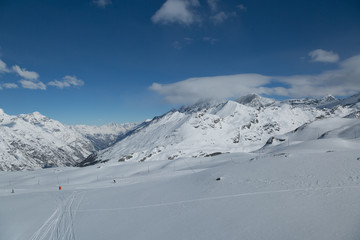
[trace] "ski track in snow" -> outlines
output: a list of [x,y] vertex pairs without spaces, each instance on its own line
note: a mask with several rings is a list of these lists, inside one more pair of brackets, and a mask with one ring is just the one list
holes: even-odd
[[32,236],[29,240],[62,240],[60,239],[69,240],[76,240],[73,223],[76,212],[81,202],[84,195],[83,193],[78,199],[77,195],[78,195],[76,191],[74,191],[66,198],[62,195],[60,195],[60,203],[53,213],[44,223]]
[[76,212],[87,212],[106,211],[110,211],[119,210],[117,211],[126,210],[132,210],[137,209],[148,208],[168,206],[190,203],[206,201],[217,200],[236,198],[244,196],[260,195],[269,194],[283,193],[300,192],[314,191],[327,190],[333,190],[356,189],[360,189],[360,185],[354,185],[350,186],[342,186],[330,187],[308,188],[288,189],[268,191],[251,192],[245,193],[218,196],[212,197],[202,198],[187,200],[171,202],[146,205],[136,206],[124,208],[116,208],[94,209],[81,209]]

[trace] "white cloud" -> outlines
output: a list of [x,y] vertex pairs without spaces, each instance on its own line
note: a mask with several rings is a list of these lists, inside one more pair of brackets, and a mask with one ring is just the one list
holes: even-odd
[[165,97],[165,101],[173,103],[192,103],[202,99],[215,98],[225,98],[234,97],[245,94],[249,92],[254,92],[257,86],[265,84],[269,82],[269,77],[256,74],[240,74],[238,75],[208,77],[192,78],[171,84],[163,84],[153,83],[150,89]]
[[26,89],[30,89],[34,90],[38,89],[42,90],[46,90],[46,85],[40,81],[37,81],[25,80],[24,79],[19,81],[22,87]]
[[213,16],[209,17],[215,22],[213,23],[219,24],[225,21],[228,17],[227,13],[226,15],[225,12],[222,11],[218,13]]
[[207,0],[209,6],[212,11],[216,11],[218,7],[217,4],[218,0]]
[[99,7],[105,8],[106,6],[112,4],[112,1],[110,0],[93,0],[93,3],[97,5]]
[[4,62],[0,59],[0,73],[5,72],[9,72],[9,68],[8,70],[6,63]]
[[194,11],[194,7],[200,6],[198,0],[166,0],[166,1],[157,12],[153,15],[151,19],[154,23],[167,24],[172,23],[176,23],[188,25],[200,20]]
[[35,72],[31,71],[27,71],[25,68],[21,68],[17,65],[16,65],[12,67],[12,70],[20,76],[26,79],[31,80],[35,80],[39,78],[39,74]]
[[150,89],[163,96],[165,101],[173,103],[193,103],[201,99],[218,98],[231,98],[253,93],[282,96],[295,97],[320,97],[329,94],[337,96],[348,96],[360,92],[360,54],[341,62],[336,70],[326,71],[320,74],[306,75],[278,76],[268,76],[257,74],[242,74],[226,76],[206,77],[192,78],[170,84],[165,84],[153,83]]
[[317,62],[334,63],[339,61],[339,55],[337,54],[332,51],[326,51],[322,49],[318,49],[311,51],[308,55],[310,56],[312,60],[310,61]]
[[[229,12],[219,11],[219,0],[206,0],[209,9],[200,5],[199,0],[166,0],[164,4],[160,8],[151,18],[152,22],[156,24],[167,24],[176,23],[180,24],[189,25],[195,23],[200,23],[204,20],[207,21],[211,21],[216,24],[222,23],[231,17],[237,16],[236,11]],[[244,11],[248,8],[241,4],[236,7]]]
[[[42,82],[38,80],[39,74],[33,71],[29,71],[17,65],[12,66],[12,68],[8,70],[6,63],[0,59],[0,73],[15,73],[23,78],[19,82],[22,88],[36,90],[34,89],[46,90],[48,86]],[[81,80],[76,78],[76,76],[70,76],[66,75],[68,76],[63,77],[61,81],[55,80],[47,83],[47,85],[52,86],[59,88],[75,87],[84,85],[84,82]],[[12,89],[19,88],[19,85],[15,83],[0,83],[0,89]]]
[[61,81],[57,80],[52,81],[48,83],[48,85],[63,89],[64,88],[70,87],[83,86],[84,84],[85,83],[81,80],[76,78],[76,76],[70,76],[66,75],[68,76],[63,77]]
[[2,87],[9,89],[14,89],[18,88],[18,85],[14,83],[6,83],[2,84]]
[[320,74],[314,75],[299,75],[279,78],[279,80],[287,84],[291,84],[291,88],[288,91],[288,95],[291,96],[321,96],[328,94],[330,94],[342,96],[346,96],[360,92],[360,54],[352,57],[341,62],[340,63],[337,69],[333,70],[326,71]]

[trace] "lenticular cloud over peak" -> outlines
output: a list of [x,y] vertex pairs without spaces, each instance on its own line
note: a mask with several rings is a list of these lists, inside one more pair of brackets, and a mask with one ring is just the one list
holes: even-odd
[[323,72],[319,74],[279,76],[269,76],[258,74],[242,74],[221,76],[190,78],[185,80],[169,84],[153,83],[149,88],[162,96],[166,102],[175,103],[193,103],[201,99],[218,98],[231,98],[246,95],[250,93],[290,97],[319,97],[330,94],[338,96],[346,96],[354,94],[360,91],[360,55],[356,55],[339,63],[336,69]]
[[165,101],[173,103],[194,103],[201,99],[224,98],[234,97],[247,94],[249,92],[255,91],[257,87],[266,84],[270,81],[269,77],[257,74],[240,74],[236,75],[191,78],[171,84],[165,84],[153,83],[150,89],[165,97]]

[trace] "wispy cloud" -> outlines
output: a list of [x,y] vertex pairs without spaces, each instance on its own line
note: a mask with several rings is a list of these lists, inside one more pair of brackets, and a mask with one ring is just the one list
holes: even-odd
[[2,86],[3,88],[10,89],[14,89],[18,88],[18,85],[14,83],[3,83]]
[[210,17],[214,22],[214,23],[219,24],[223,22],[228,18],[227,14],[224,14],[226,13],[222,11],[220,12],[219,12],[216,14]]
[[200,20],[199,19],[195,12],[195,7],[200,6],[198,0],[167,0],[160,8],[152,17],[151,19],[153,23],[162,24],[176,23],[188,25]]
[[14,65],[12,68],[12,70],[20,76],[26,79],[31,80],[35,80],[39,78],[39,74],[33,71],[29,71],[24,68],[20,68],[18,65]]
[[207,0],[207,2],[209,6],[212,11],[216,11],[218,8],[218,1],[220,0]]
[[292,97],[317,97],[332,94],[338,96],[346,96],[360,92],[360,54],[340,62],[336,69],[329,71],[325,71],[319,74],[307,75],[273,76],[267,76],[259,74],[243,74],[223,76],[191,78],[171,84],[165,84],[153,83],[150,87],[150,89],[163,96],[165,101],[172,103],[193,103],[201,99],[218,98],[229,98],[236,97],[252,93]]
[[241,4],[240,4],[236,6],[238,7],[237,8],[241,10],[242,11],[247,11],[247,7],[245,5]]
[[4,73],[5,72],[6,73],[10,71],[7,67],[6,63],[4,62],[0,59],[0,73]]
[[112,3],[112,1],[110,0],[93,0],[93,3],[97,5],[99,7],[104,8],[108,5],[111,5]]
[[71,87],[83,86],[85,82],[79,79],[78,80],[76,76],[72,76],[66,75],[68,76],[63,77],[61,81],[57,80],[52,81],[48,83],[49,86],[53,86],[61,89]]
[[219,12],[209,18],[216,24],[220,24],[224,22],[226,20],[231,17],[235,17],[237,15],[236,12],[226,13],[224,11],[220,11],[222,12]]
[[178,41],[174,41],[172,44],[172,45],[175,49],[180,50],[182,49],[182,44]]
[[316,62],[333,63],[338,62],[339,60],[339,55],[337,54],[332,51],[328,51],[321,49],[317,49],[312,51],[307,54],[311,57],[311,61]]
[[26,80],[24,79],[19,81],[22,87],[22,88],[34,90],[46,90],[46,86],[43,82],[39,81]]
[[203,41],[208,42],[211,44],[214,44],[220,40],[215,38],[209,37],[203,37]]

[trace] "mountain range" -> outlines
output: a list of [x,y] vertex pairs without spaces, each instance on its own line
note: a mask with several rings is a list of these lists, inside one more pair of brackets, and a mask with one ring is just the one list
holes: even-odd
[[195,158],[212,156],[226,153],[245,152],[255,151],[263,147],[270,139],[290,132],[306,124],[322,119],[339,117],[358,118],[360,106],[360,94],[351,97],[340,101],[332,96],[327,96],[321,99],[310,99],[288,100],[280,102],[254,94],[241,97],[234,101],[206,101],[172,111],[139,125],[121,138],[115,144],[110,147],[92,154],[78,166],[85,166],[101,162],[116,161],[120,162],[131,161],[172,160],[179,158]]
[[202,101],[190,106],[185,106],[141,123],[110,124],[102,126],[74,125],[76,126],[65,125],[55,120],[46,117],[37,112],[15,116],[8,115],[0,109],[0,170],[8,171],[43,168],[59,166],[86,166],[110,161],[115,162],[135,161],[172,160],[179,158],[198,158],[212,156],[220,154],[240,152],[251,152],[260,149],[270,142],[286,141],[285,135],[303,126],[321,119],[342,118],[360,118],[360,94],[341,100],[329,95],[320,99],[302,99],[279,101],[251,94],[234,100],[220,101]]
[[119,135],[133,128],[137,124],[110,124],[102,126],[91,126],[81,125],[69,126],[47,117],[37,112],[15,116],[7,115],[4,111],[0,109],[0,170],[18,170],[42,168],[60,166],[72,166],[83,160],[93,152],[109,146],[114,143]]

